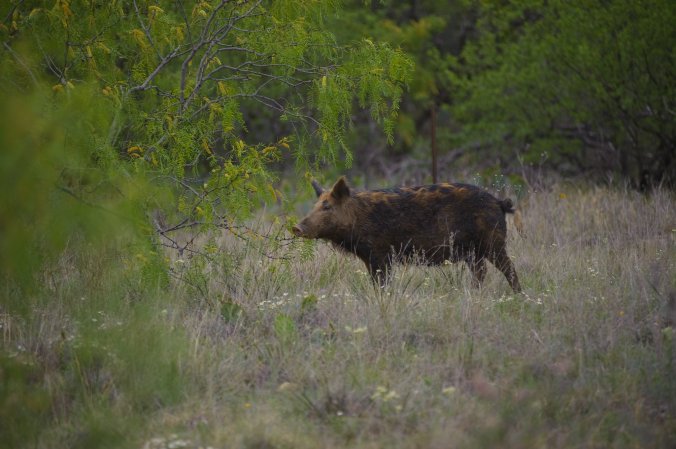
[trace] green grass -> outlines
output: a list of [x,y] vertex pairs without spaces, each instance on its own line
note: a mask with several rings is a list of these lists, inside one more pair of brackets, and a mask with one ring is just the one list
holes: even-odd
[[167,281],[141,258],[111,251],[87,253],[86,249],[70,250],[44,274],[45,286],[30,315],[15,315],[1,309],[2,350],[0,360],[0,447],[261,448],[538,448],[666,448],[676,446],[676,204],[673,194],[658,191],[647,197],[630,192],[599,189],[583,192],[568,189],[565,196],[556,191],[531,194],[524,208],[524,236],[510,230],[508,247],[526,294],[514,296],[503,276],[492,266],[482,289],[473,289],[465,266],[455,265],[438,268],[397,266],[391,286],[376,290],[358,260],[319,243],[310,257],[282,260],[268,257],[257,248],[231,236],[218,237],[218,260],[209,263],[168,255],[174,272],[189,282]]

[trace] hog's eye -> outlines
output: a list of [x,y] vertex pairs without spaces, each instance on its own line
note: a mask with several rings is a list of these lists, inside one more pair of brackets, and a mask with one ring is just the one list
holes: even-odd
[[323,201],[322,206],[322,210],[330,210],[331,208],[331,206],[329,202],[327,201]]

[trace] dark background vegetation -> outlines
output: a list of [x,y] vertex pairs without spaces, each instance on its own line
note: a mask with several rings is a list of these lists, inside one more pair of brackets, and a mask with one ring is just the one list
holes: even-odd
[[394,170],[406,171],[412,164],[427,173],[430,158],[432,115],[436,108],[436,145],[440,152],[441,167],[450,177],[470,167],[483,174],[504,173],[532,176],[532,167],[542,167],[566,177],[584,177],[600,182],[621,180],[641,189],[661,183],[673,184],[675,171],[674,68],[674,6],[666,1],[630,2],[560,2],[522,1],[518,2],[424,1],[371,3],[370,14],[360,10],[358,0],[346,14],[350,25],[338,28],[337,36],[369,36],[401,46],[414,59],[416,67],[397,122],[395,145],[389,146],[365,127],[355,129],[354,149],[361,166],[387,176]]

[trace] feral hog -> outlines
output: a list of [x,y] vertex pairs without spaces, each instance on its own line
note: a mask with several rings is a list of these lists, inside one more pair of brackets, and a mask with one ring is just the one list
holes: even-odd
[[474,277],[474,284],[478,286],[486,275],[486,259],[502,271],[514,292],[522,291],[513,265],[506,252],[506,233],[505,214],[515,212],[510,199],[499,200],[486,191],[476,186],[464,184],[444,184],[365,191],[352,191],[342,176],[329,191],[324,191],[315,180],[312,184],[319,198],[313,210],[291,230],[298,237],[328,240],[336,246],[354,254],[365,263],[375,282],[381,285],[386,283],[393,262],[415,260],[430,265],[462,261],[467,263]]

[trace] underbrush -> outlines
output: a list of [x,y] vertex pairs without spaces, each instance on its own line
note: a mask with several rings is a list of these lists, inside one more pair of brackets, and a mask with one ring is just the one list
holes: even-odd
[[[68,250],[42,274],[44,287],[28,300],[32,309],[28,315],[1,309],[2,349],[0,353],[0,447],[269,448],[374,448],[675,447],[676,443],[676,206],[672,193],[658,191],[647,197],[631,192],[597,189],[583,192],[569,190],[533,193],[522,207],[524,230],[520,235],[510,226],[508,248],[526,293],[514,295],[503,277],[492,265],[482,288],[472,289],[468,270],[460,265],[429,268],[398,266],[388,288],[375,289],[361,262],[324,244],[305,245],[296,253],[270,247],[267,241],[223,236],[211,240],[208,257],[155,253],[155,260],[114,249],[88,253],[86,245]],[[3,286],[6,297],[24,294]]]

